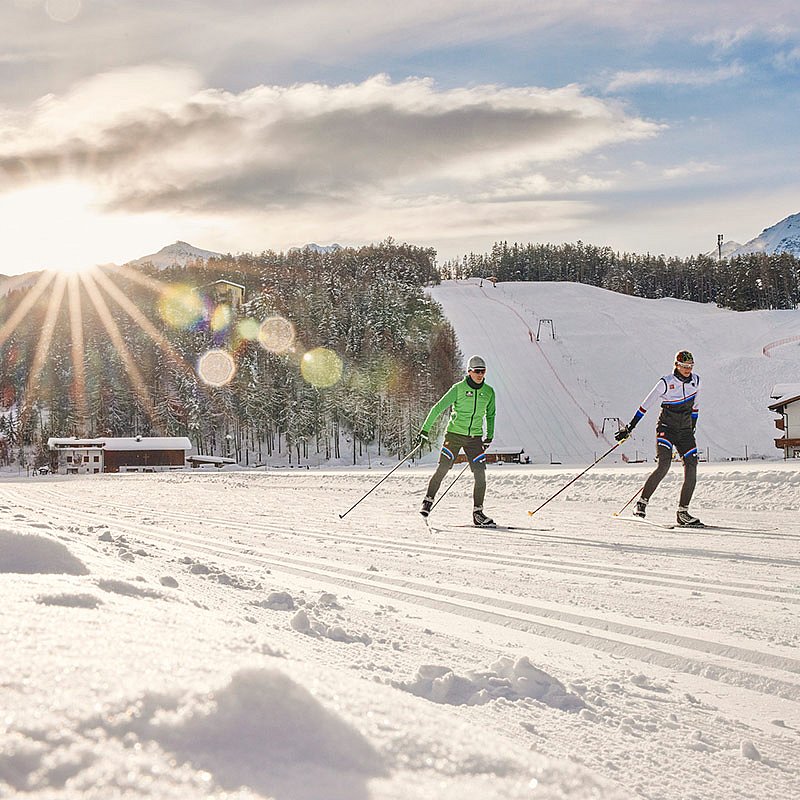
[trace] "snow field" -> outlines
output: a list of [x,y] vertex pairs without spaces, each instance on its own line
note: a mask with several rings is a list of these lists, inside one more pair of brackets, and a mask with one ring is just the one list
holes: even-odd
[[[736,524],[737,531],[666,531],[610,517],[644,480],[647,464],[594,469],[532,519],[526,513],[576,473],[575,468],[489,467],[488,510],[520,531],[490,532],[466,528],[471,480],[466,475],[435,510],[429,530],[416,513],[431,467],[403,468],[342,521],[337,517],[382,476],[374,470],[101,476],[0,481],[0,593],[3,599],[3,726],[0,730],[0,796],[42,798],[126,797],[425,798],[792,798],[800,785],[800,681],[798,473],[788,465],[702,465],[695,511],[710,522]],[[653,518],[671,519],[678,483],[675,469],[651,502]]]

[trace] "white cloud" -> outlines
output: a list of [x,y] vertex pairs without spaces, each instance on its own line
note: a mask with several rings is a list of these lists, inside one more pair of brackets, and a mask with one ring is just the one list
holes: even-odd
[[644,86],[662,85],[689,86],[706,86],[739,77],[745,73],[745,69],[741,64],[736,63],[710,70],[650,69],[634,71],[621,71],[616,73],[608,83],[606,90],[610,92],[616,92]]
[[717,171],[721,168],[716,164],[705,162],[696,162],[692,161],[687,163],[663,169],[660,174],[665,178],[671,180],[676,179],[680,179],[694,175],[703,174]]
[[790,49],[777,53],[772,61],[778,69],[787,71],[796,69],[800,63],[800,45]]
[[[436,193],[457,197],[471,191],[491,192],[495,183],[511,180],[544,186],[553,166],[616,144],[653,137],[660,127],[628,113],[617,103],[588,96],[576,85],[555,89],[486,86],[441,90],[429,79],[410,79],[396,83],[381,74],[360,83],[337,85],[258,86],[238,94],[210,89],[197,91],[193,73],[161,67],[98,76],[60,97],[46,97],[13,125],[7,117],[0,163],[8,184],[46,180],[67,174],[102,185],[110,205],[119,210],[183,209],[199,212],[275,208],[305,208],[310,202],[335,204],[373,192],[393,201]],[[140,89],[147,84],[154,88],[146,94]]]

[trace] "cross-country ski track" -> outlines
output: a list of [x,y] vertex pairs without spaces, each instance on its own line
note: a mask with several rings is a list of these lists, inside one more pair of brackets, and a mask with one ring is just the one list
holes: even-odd
[[[184,606],[192,611],[203,642],[203,618],[221,619],[232,641],[218,657],[237,661],[237,652],[285,653],[290,662],[355,677],[369,694],[371,685],[392,688],[435,715],[445,714],[481,732],[476,741],[512,741],[579,772],[569,779],[586,790],[569,796],[684,798],[694,775],[714,763],[697,798],[757,797],[766,784],[772,797],[789,799],[797,785],[800,760],[800,633],[795,622],[800,601],[800,527],[788,507],[797,492],[793,472],[770,467],[718,471],[704,477],[704,517],[755,530],[741,532],[662,530],[611,520],[619,496],[629,496],[647,467],[631,467],[624,474],[600,467],[536,516],[542,530],[495,531],[456,526],[468,516],[470,481],[457,485],[431,517],[444,527],[432,531],[414,511],[430,467],[403,469],[342,521],[337,515],[368,489],[376,475],[366,470],[235,472],[5,480],[0,483],[0,529],[59,541],[90,567],[88,576],[59,576],[59,592],[43,593],[79,607],[97,593],[154,613],[161,603],[171,618]],[[495,660],[524,658],[564,688],[563,700],[502,700],[467,705],[453,699],[456,686],[506,686]],[[546,496],[571,470],[490,468],[491,509],[509,525],[526,525],[530,496]],[[423,677],[430,669],[453,671],[449,689],[430,687]],[[762,760],[756,763],[740,754],[754,741]],[[749,483],[763,490],[747,504],[742,487]],[[93,611],[61,608],[62,619]],[[779,496],[787,511],[766,512]],[[282,609],[273,597],[287,597],[294,610]],[[652,514],[668,515],[667,496]],[[497,791],[513,798],[515,792],[500,781]],[[666,480],[663,494],[675,491],[676,479]],[[180,630],[167,620],[165,633]]]

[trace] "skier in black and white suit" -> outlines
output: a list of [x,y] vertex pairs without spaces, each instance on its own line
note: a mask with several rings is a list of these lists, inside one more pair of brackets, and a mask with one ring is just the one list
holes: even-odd
[[692,353],[682,349],[675,355],[674,373],[661,377],[643,402],[628,425],[621,428],[615,437],[619,442],[628,437],[635,426],[657,399],[661,401],[661,412],[657,425],[657,467],[646,481],[633,514],[645,518],[647,502],[671,467],[673,447],[684,460],[684,481],[681,489],[677,517],[678,524],[685,526],[701,526],[700,520],[689,513],[688,509],[696,484],[698,453],[695,436],[699,407],[698,401],[700,384],[699,376],[693,373],[694,360]]

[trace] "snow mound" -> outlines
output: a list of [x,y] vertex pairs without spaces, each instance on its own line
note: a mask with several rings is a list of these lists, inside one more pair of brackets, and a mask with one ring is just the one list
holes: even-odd
[[437,703],[456,705],[480,705],[499,699],[514,701],[529,698],[539,701],[551,707],[567,711],[580,711],[585,705],[581,698],[569,692],[560,681],[531,664],[529,657],[522,657],[515,661],[509,657],[501,657],[486,670],[469,671],[463,676],[457,675],[449,666],[421,665],[413,682],[395,684],[399,688]]
[[98,587],[104,591],[130,597],[157,598],[162,598],[164,595],[160,592],[147,588],[138,587],[123,580],[111,579],[101,579],[97,581]]
[[152,741],[174,754],[177,758],[211,774],[221,787],[231,791],[245,785],[262,795],[310,800],[322,784],[335,788],[326,796],[340,799],[363,796],[365,779],[386,774],[386,768],[377,752],[361,733],[323,705],[303,687],[280,671],[263,668],[251,668],[236,672],[227,685],[208,693],[174,694],[149,694],[134,702],[132,706],[86,722],[90,728],[105,727],[108,733],[124,740]]
[[36,602],[43,605],[94,609],[103,603],[99,598],[87,593],[63,593],[52,595],[42,595],[37,598]]
[[0,573],[39,574],[57,574],[86,575],[89,571],[86,566],[61,543],[43,536],[17,533],[0,529]]

